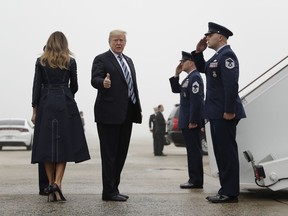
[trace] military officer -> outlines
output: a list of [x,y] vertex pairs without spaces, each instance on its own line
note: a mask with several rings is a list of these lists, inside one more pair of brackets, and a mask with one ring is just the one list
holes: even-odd
[[[187,153],[188,169],[189,178],[186,183],[180,184],[180,188],[184,189],[188,189],[203,188],[203,173],[202,150],[200,138],[201,129],[203,126],[203,105],[204,101],[203,82],[202,78],[200,74],[197,70],[192,55],[189,53],[182,51],[182,59],[180,60],[180,64],[176,67],[176,71],[174,76],[169,79],[171,87],[173,93],[180,93],[180,101],[179,122],[178,126],[182,131],[184,138],[186,146]],[[188,75],[182,82],[180,86],[179,80],[179,76],[182,71],[185,71]]]
[[[204,112],[204,117],[210,121],[211,134],[216,162],[218,167],[220,184],[221,186],[216,196],[209,196],[205,199],[213,203],[238,202],[238,197],[240,189],[239,182],[239,166],[238,149],[236,139],[236,127],[240,119],[246,117],[245,112],[238,94],[239,63],[237,57],[231,48],[227,43],[228,38],[234,34],[228,28],[212,22],[208,22],[208,31],[205,35],[199,42],[196,47],[196,51],[192,52],[198,70],[206,74],[207,85]],[[206,63],[203,57],[203,51],[208,47],[216,52]]]

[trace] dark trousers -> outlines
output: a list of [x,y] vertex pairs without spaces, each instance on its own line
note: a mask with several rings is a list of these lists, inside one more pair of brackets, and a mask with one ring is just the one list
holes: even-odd
[[164,146],[165,140],[165,134],[160,133],[156,133],[155,136],[155,148],[154,155],[162,155],[163,153]]
[[153,140],[153,152],[155,155],[156,149],[156,136],[155,131],[152,132],[153,136],[152,134]]
[[44,189],[44,188],[48,187],[49,183],[48,177],[47,177],[45,169],[44,163],[39,163],[38,166],[38,171],[39,187],[39,191],[43,191]]
[[187,154],[188,170],[189,178],[189,182],[192,183],[197,186],[203,186],[203,164],[202,157],[203,159],[202,152],[202,147],[200,137],[200,129],[198,128],[192,129],[184,128],[186,129],[182,129],[182,134],[183,134],[186,146]]
[[235,197],[239,195],[240,188],[239,181],[239,163],[238,148],[236,140],[236,127],[239,121],[238,119],[230,120],[218,119],[210,120],[211,134],[213,145],[215,157],[218,168],[219,174],[219,178],[221,187],[218,192],[219,194],[224,195],[231,196]]
[[99,135],[102,167],[102,179],[103,187],[102,196],[107,197],[119,194],[118,185],[119,187],[120,181],[121,173],[124,166],[128,151],[129,147],[130,140],[132,127],[131,115],[130,117],[132,107],[129,104],[128,112],[126,120],[123,124],[112,125],[112,124],[97,123],[98,137]]

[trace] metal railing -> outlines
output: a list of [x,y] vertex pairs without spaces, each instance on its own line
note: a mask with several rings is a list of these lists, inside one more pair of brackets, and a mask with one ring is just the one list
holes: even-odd
[[239,93],[241,99],[245,98],[257,89],[264,84],[269,80],[279,73],[286,67],[288,66],[288,56],[286,56],[276,64],[270,68],[258,77],[252,81],[247,85],[240,90]]

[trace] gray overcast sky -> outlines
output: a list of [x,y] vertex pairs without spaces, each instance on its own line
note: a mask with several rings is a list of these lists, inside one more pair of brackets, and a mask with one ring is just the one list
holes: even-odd
[[[246,85],[275,64],[288,55],[287,36],[288,31],[287,18],[287,7],[284,0],[255,0],[251,1],[211,0],[202,1],[184,0],[171,1],[163,0],[87,0],[83,1],[73,0],[10,0],[0,2],[1,37],[0,44],[0,71],[1,75],[0,84],[0,118],[11,117],[18,117],[31,118],[31,93],[35,62],[51,33],[58,30],[63,32],[67,36],[70,48],[76,58],[78,69],[79,90],[75,97],[80,110],[84,111],[87,132],[96,133],[96,128],[94,123],[93,108],[96,95],[96,91],[90,84],[90,80],[92,61],[96,55],[108,50],[108,34],[113,29],[122,29],[127,31],[127,44],[124,53],[133,58],[136,70],[143,112],[143,125],[134,125],[133,136],[149,136],[148,125],[148,118],[153,111],[152,107],[161,103],[165,106],[164,116],[167,118],[174,104],[179,102],[179,96],[171,92],[168,78],[172,76],[181,56],[181,51],[192,51],[208,28],[207,23],[211,21],[224,25],[233,31],[234,35],[228,42],[236,53],[240,63],[240,88]],[[205,53],[206,60],[212,55],[213,51],[207,49]],[[181,78],[186,77],[183,72]]]

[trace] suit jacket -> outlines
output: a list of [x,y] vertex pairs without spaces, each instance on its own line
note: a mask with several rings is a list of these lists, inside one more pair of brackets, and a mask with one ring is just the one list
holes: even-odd
[[160,112],[157,112],[155,119],[155,134],[162,136],[164,136],[166,131],[166,122],[164,117],[162,113],[163,112],[158,111]]
[[[110,50],[95,57],[92,67],[91,81],[91,85],[98,90],[96,99],[94,109],[95,122],[99,122],[107,124],[122,124],[125,120],[127,115],[128,103],[130,99],[128,97],[128,86],[126,81],[121,67],[118,62],[113,53]],[[122,54],[129,66],[131,74],[133,81],[134,92],[137,100],[133,110],[132,117],[132,122],[138,123],[142,123],[142,113],[139,97],[137,83],[136,78],[136,74],[134,66],[132,59],[127,56]],[[111,87],[107,89],[103,87],[103,82],[108,72],[110,75],[111,83]]]
[[235,113],[235,118],[238,119],[245,118],[246,116],[241,100],[238,94],[239,64],[237,57],[228,44],[222,48],[213,56],[206,62],[205,61],[202,52],[200,53],[191,52],[194,57],[196,66],[199,71],[206,74],[206,78],[207,84],[206,89],[205,112],[205,118],[210,119],[222,119],[224,112],[231,113]]
[[151,114],[149,118],[149,128],[152,129],[153,132],[155,129],[155,122],[156,114],[154,113],[155,114]]

